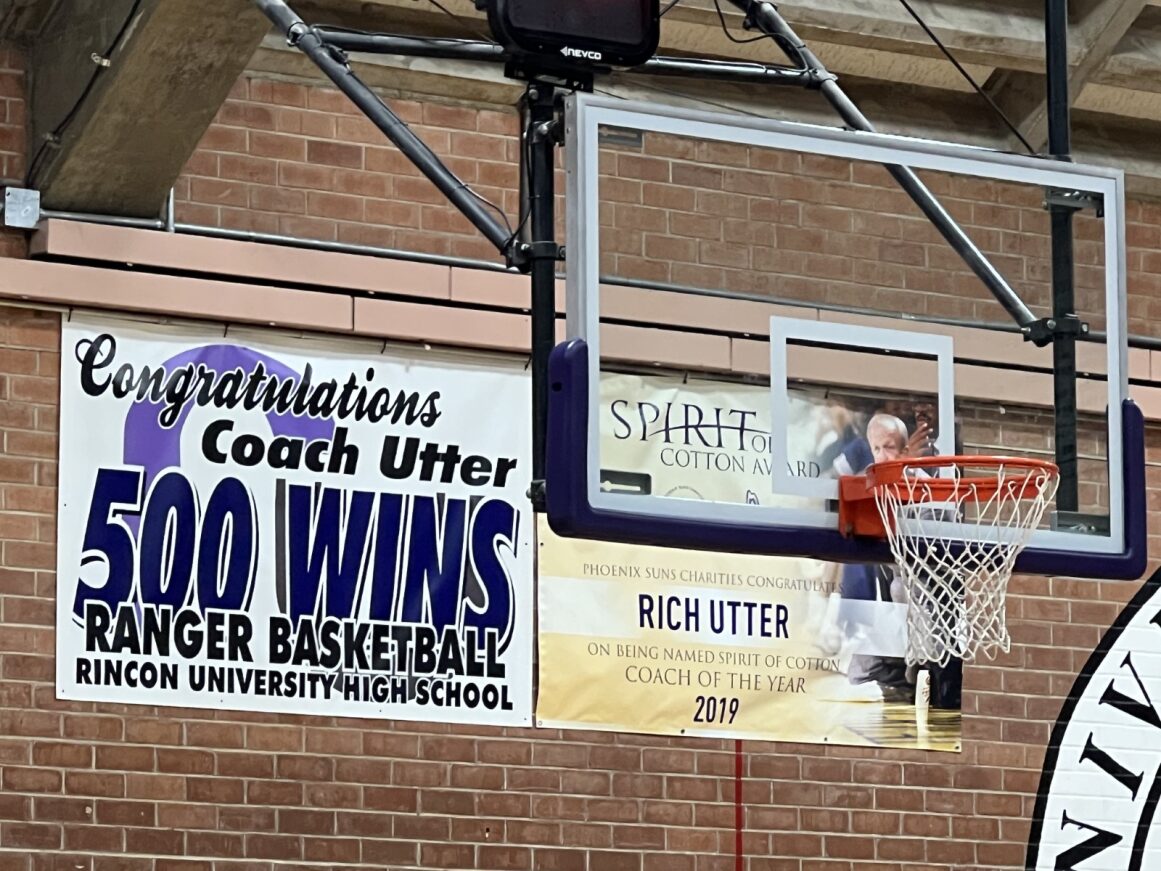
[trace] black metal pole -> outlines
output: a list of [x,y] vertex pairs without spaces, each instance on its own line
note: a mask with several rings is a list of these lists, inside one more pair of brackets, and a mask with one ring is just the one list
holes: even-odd
[[[420,38],[390,34],[353,33],[321,26],[316,29],[326,44],[346,51],[460,60],[504,64],[510,57],[502,46],[487,41],[446,38]],[[627,71],[634,73],[748,83],[766,83],[805,86],[816,84],[810,70],[769,64],[689,58],[656,57]]]
[[[1060,480],[1056,498],[1058,511],[1076,512],[1079,504],[1078,476],[1076,365],[1076,335],[1070,330],[1057,329],[1053,335],[1054,410],[1055,420],[1055,458],[1060,471]],[[1049,152],[1054,158],[1071,160],[1070,105],[1067,31],[1068,0],[1045,0],[1046,73]],[[1073,236],[1073,207],[1049,203],[1052,262],[1052,316],[1058,327],[1075,319]]]
[[[1003,277],[911,169],[904,166],[886,164],[886,169],[909,196],[1022,329],[1029,330],[1037,319]],[[729,0],[753,19],[755,24],[774,39],[792,61],[814,71],[820,81],[819,88],[848,127],[867,132],[874,132],[874,127],[839,86],[835,78],[797,35],[772,3],[761,0]]]
[[555,343],[556,273],[559,251],[555,238],[555,89],[548,85],[533,82],[527,88],[521,106],[524,119],[522,161],[526,161],[527,195],[530,239],[523,246],[531,266],[531,358],[533,441],[532,467],[533,479],[532,498],[535,511],[543,511],[543,490],[547,421],[548,379],[548,360]]
[[372,90],[355,75],[337,49],[331,47],[282,0],[255,0],[258,6],[286,37],[289,43],[303,51],[320,69],[451,202],[503,255],[509,255],[512,244],[511,233],[498,218],[439,158]]

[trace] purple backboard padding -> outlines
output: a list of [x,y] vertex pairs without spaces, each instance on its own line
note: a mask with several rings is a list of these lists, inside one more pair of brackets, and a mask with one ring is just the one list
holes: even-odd
[[[594,507],[589,501],[588,432],[589,401],[588,346],[582,339],[574,338],[554,348],[549,361],[548,429],[546,443],[546,506],[549,525],[557,535],[632,544],[674,547],[696,550],[803,557],[834,562],[892,562],[891,552],[884,541],[845,537],[836,529],[716,521],[712,519],[661,518],[626,510]],[[1125,542],[1122,553],[1105,554],[1049,549],[1026,549],[1016,562],[1017,573],[1108,579],[1139,579],[1147,566],[1147,544],[1144,439],[1144,416],[1136,404],[1126,399],[1123,408],[1124,501]]]

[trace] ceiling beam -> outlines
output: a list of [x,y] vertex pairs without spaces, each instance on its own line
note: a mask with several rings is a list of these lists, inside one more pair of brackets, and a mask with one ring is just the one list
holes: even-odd
[[[868,77],[963,91],[971,89],[897,0],[783,0],[778,8],[828,67],[839,75]],[[969,4],[951,0],[912,0],[913,6],[977,82],[984,82],[997,69],[1043,73],[1043,0],[994,0]],[[488,36],[487,23],[470,0],[440,0],[454,18],[429,3],[415,0],[295,0],[294,7],[306,20],[408,34],[448,36]],[[771,62],[783,62],[783,55],[767,41],[736,44],[724,37],[712,0],[683,0],[663,18],[660,53]],[[1161,90],[1161,0],[1148,0],[1159,7],[1140,21],[1109,56],[1107,66],[1092,73],[1092,82],[1143,91]],[[721,3],[730,30],[741,33],[742,19],[731,4]],[[1085,43],[1075,38],[1070,48],[1070,66],[1077,67],[1084,61]]]
[[[1074,61],[1070,66],[1068,83],[1070,104],[1075,104],[1084,88],[1106,63],[1147,5],[1147,0],[1095,0],[1078,26],[1071,28],[1070,48],[1074,40],[1080,47],[1079,59],[1070,51]],[[1014,70],[1000,70],[988,82],[989,94],[1011,120],[1026,140],[1038,151],[1044,150],[1048,137],[1048,111],[1046,78],[1043,74]]]
[[[995,8],[946,0],[915,0],[915,5],[961,61],[987,67],[1036,68],[1042,58],[1042,33],[1037,0],[996,0]],[[886,51],[936,58],[941,54],[896,0],[785,0],[778,4],[780,12],[819,55],[819,44],[841,45],[864,50]],[[470,0],[440,0],[454,18],[429,3],[412,0],[296,0],[295,9],[310,23],[331,23],[419,35],[479,36],[488,32],[486,20]],[[767,41],[736,44],[725,38],[712,0],[683,0],[662,19],[660,54],[690,54],[733,59],[782,60],[782,54]],[[750,35],[741,31],[742,17],[730,4],[720,0],[729,28],[744,38]]]
[[41,191],[42,201],[47,208],[136,216],[156,215],[175,180],[268,29],[268,22],[249,0],[61,0],[31,48],[29,78],[29,184]]

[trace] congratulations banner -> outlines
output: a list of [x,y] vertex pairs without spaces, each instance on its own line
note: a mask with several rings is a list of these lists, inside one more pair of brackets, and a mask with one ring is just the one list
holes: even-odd
[[339,342],[133,324],[94,319],[65,323],[62,340],[57,636],[57,696],[74,700],[471,723],[526,724],[531,721],[532,519],[528,503],[530,403],[525,373],[488,360],[456,359],[428,352],[403,357],[371,343]]
[[[940,675],[940,710],[917,710],[918,675],[905,667],[906,606],[899,581],[888,567],[834,565],[811,560],[708,553],[556,538],[542,523],[539,554],[539,691],[537,718],[542,725],[667,734],[946,749],[959,748],[958,675]],[[679,498],[771,504],[768,395],[765,388],[624,375],[602,377],[602,469],[638,483],[654,494]],[[877,404],[796,390],[788,425],[795,472],[819,477],[858,464],[868,418],[881,412]],[[907,409],[896,400],[890,411],[908,417]]]

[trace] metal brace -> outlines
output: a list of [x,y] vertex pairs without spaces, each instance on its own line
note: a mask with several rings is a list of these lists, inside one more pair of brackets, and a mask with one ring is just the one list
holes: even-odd
[[564,124],[562,118],[558,115],[550,121],[543,122],[536,127],[533,132],[534,141],[541,142],[547,140],[552,142],[559,147],[565,145],[564,130]]
[[1078,211],[1093,209],[1097,218],[1104,218],[1104,201],[1102,195],[1086,191],[1068,190],[1053,188],[1047,188],[1043,205],[1046,210],[1055,207],[1072,209]]
[[1024,339],[1031,342],[1038,347],[1044,347],[1050,344],[1059,336],[1072,336],[1076,337],[1087,335],[1091,326],[1074,315],[1069,315],[1061,318],[1042,318],[1023,328]]
[[566,248],[553,242],[542,241],[538,242],[522,243],[511,246],[507,254],[508,265],[526,272],[533,261],[544,259],[560,262],[565,261]]

